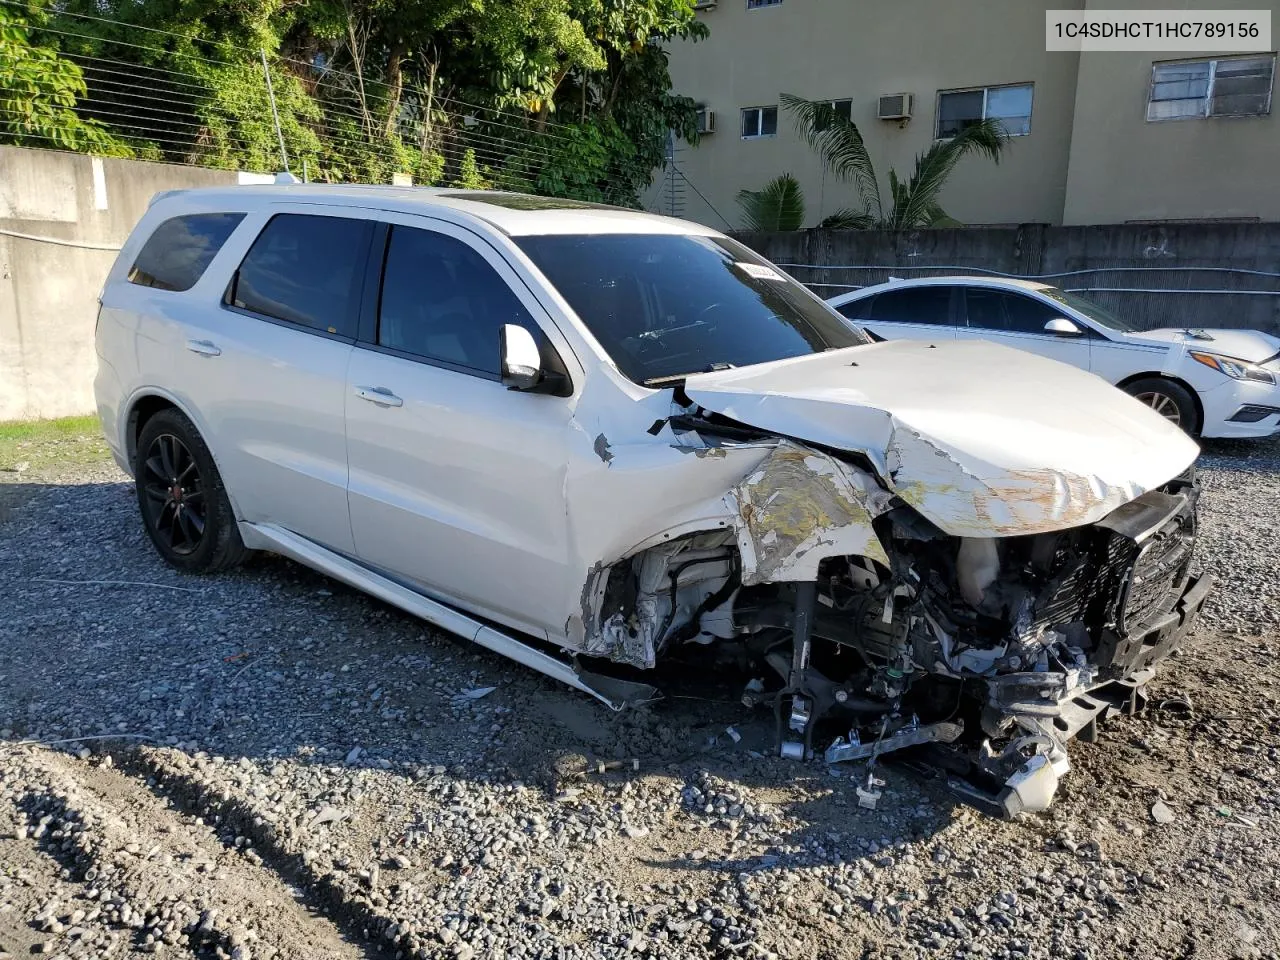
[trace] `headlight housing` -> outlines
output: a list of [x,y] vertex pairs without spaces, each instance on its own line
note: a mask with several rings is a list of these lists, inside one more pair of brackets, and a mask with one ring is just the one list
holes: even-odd
[[1237,380],[1245,380],[1273,384],[1277,382],[1274,374],[1258,365],[1234,358],[1197,351],[1189,351],[1189,356],[1194,360]]

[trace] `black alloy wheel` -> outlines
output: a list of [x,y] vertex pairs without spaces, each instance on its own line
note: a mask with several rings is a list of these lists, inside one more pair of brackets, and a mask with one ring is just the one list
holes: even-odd
[[209,573],[236,566],[248,553],[239,534],[237,519],[211,452],[191,420],[175,408],[158,411],[142,425],[138,436],[134,465],[137,497],[146,532],[160,555],[172,566],[191,573]]
[[207,513],[206,492],[196,459],[180,438],[171,433],[157,435],[143,455],[144,474],[137,479],[142,487],[144,516],[149,527],[166,540],[170,551],[179,556],[189,556],[197,550],[205,533]]

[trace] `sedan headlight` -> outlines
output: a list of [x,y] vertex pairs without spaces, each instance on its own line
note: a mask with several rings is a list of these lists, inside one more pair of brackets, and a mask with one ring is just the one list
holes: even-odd
[[1195,351],[1189,351],[1191,358],[1228,376],[1238,380],[1247,380],[1272,384],[1276,384],[1276,379],[1273,373],[1255,364],[1232,358],[1213,354]]

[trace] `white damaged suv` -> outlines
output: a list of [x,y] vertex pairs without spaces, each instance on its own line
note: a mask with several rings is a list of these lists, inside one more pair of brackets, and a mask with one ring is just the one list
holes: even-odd
[[195,190],[159,195],[124,247],[101,294],[96,393],[105,434],[119,464],[134,476],[144,525],[161,556],[184,571],[216,571],[256,548],[284,554],[617,706],[653,697],[645,671],[693,655],[743,666],[749,698],[775,709],[782,754],[848,762],[907,748],[967,801],[1001,816],[1045,807],[1067,766],[1066,741],[1137,700],[1155,665],[1183,639],[1210,586],[1194,572],[1196,444],[1166,419],[1087,372],[989,343],[873,342],[808,291],[737,242],[697,224],[574,202],[491,192],[295,185]]

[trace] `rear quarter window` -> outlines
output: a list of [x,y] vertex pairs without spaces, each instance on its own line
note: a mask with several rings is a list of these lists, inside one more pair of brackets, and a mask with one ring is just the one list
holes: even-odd
[[951,321],[950,315],[951,287],[938,285],[917,286],[883,292],[877,295],[869,312],[862,315],[867,320],[932,325],[949,325]]
[[163,221],[149,237],[129,271],[128,281],[138,285],[173,291],[186,291],[196,284],[225,242],[244,218],[244,213],[209,213],[179,216]]
[[872,296],[848,302],[836,308],[838,312],[847,318],[855,320],[870,318],[876,296]]

